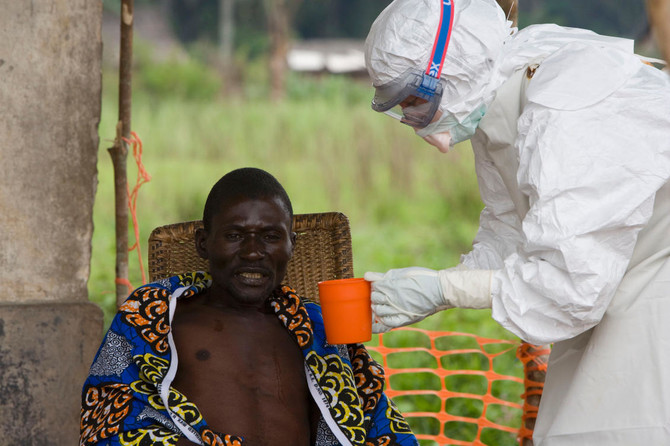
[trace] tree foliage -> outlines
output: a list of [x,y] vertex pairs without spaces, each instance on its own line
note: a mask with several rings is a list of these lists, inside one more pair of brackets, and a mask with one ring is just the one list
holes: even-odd
[[[293,35],[298,38],[364,38],[373,20],[391,0],[311,0],[300,2],[299,7],[294,13]],[[218,0],[169,0],[172,21],[179,38],[186,43],[201,39],[216,40],[216,22],[218,15]],[[248,47],[250,42],[265,34],[267,21],[263,0],[235,0],[236,47]]]
[[[591,29],[599,33],[633,38],[638,37],[648,29],[644,1],[620,0],[519,0],[519,26],[523,27],[536,23],[555,23],[565,26]],[[364,38],[375,18],[392,0],[310,0],[301,2],[295,13],[293,24],[293,36],[300,39],[323,38]],[[216,41],[219,0],[140,0],[146,2],[167,1],[176,32],[182,41],[189,42],[202,39]],[[268,50],[267,31],[267,21],[262,0],[235,0],[236,48],[243,48],[250,53],[264,52]]]
[[312,0],[304,2],[296,17],[296,34],[303,39],[313,38],[365,38],[374,19],[390,2],[390,0]]
[[563,0],[559,1],[537,0],[519,0],[519,26],[523,27],[536,23],[554,23],[565,26],[590,29],[601,34],[632,38],[637,38],[647,31],[647,20],[644,1],[622,0]]

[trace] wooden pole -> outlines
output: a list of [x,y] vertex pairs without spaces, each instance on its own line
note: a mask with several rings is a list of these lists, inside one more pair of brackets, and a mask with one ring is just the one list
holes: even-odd
[[124,142],[123,138],[129,139],[131,130],[131,101],[132,59],[133,25],[133,0],[122,0],[121,11],[119,82],[119,119],[117,125],[114,146],[108,149],[112,160],[114,173],[116,244],[116,301],[118,306],[124,301],[128,294],[128,212],[127,179],[127,164],[128,144]]
[[659,48],[661,55],[669,65],[670,63],[670,0],[646,0],[647,12],[655,40]]
[[518,26],[518,6],[519,0],[496,0],[503,10],[508,20],[512,21],[512,26]]
[[524,386],[525,390],[523,395],[524,401],[522,419],[523,424],[520,430],[520,446],[533,446],[532,436],[534,429],[544,386],[550,349],[550,345],[536,345],[530,344],[523,342],[517,350],[517,357],[522,361],[524,370]]

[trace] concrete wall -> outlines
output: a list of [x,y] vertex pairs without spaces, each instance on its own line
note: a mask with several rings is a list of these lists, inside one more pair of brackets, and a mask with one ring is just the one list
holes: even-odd
[[70,445],[78,443],[80,397],[82,384],[100,339],[102,326],[102,313],[98,307],[88,302],[87,289],[91,251],[92,211],[97,181],[96,170],[101,93],[101,0],[0,0],[0,287],[0,445]]

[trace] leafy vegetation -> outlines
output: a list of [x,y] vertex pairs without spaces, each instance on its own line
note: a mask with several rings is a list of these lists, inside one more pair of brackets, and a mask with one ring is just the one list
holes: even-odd
[[524,27],[534,23],[554,23],[565,26],[590,29],[601,34],[632,38],[640,38],[648,29],[647,19],[644,2],[615,2],[604,0],[563,0],[559,2],[539,0],[519,0],[519,25]]
[[[544,0],[519,0],[519,26],[524,27],[534,23],[556,23],[563,26],[587,28],[605,34],[633,38],[645,31],[647,24],[644,2],[614,2],[606,0],[564,0],[559,2]],[[365,38],[371,24],[379,14],[392,0],[319,0],[315,1],[302,1],[296,12],[294,36],[301,39],[320,38]],[[182,41],[189,42],[201,39],[216,41],[219,0],[191,0],[187,2],[170,2],[169,8],[175,28]],[[262,0],[247,0],[243,2],[236,2],[236,21],[238,25],[236,44],[238,48],[266,35]],[[115,7],[119,0],[104,0],[109,8]],[[142,0],[141,3],[157,3],[162,0]]]
[[[349,216],[352,226],[356,274],[412,265],[441,268],[456,264],[460,254],[468,250],[476,229],[481,208],[471,154],[466,143],[445,157],[417,138],[411,129],[370,111],[369,100],[371,92],[369,86],[337,77],[314,79],[296,76],[289,81],[288,100],[276,104],[260,98],[230,98],[222,101],[209,93],[211,86],[204,82],[194,82],[192,87],[203,91],[183,95],[171,87],[173,80],[152,89],[135,89],[133,101],[133,127],[144,143],[144,164],[153,179],[140,190],[138,205],[142,252],[146,254],[146,240],[153,227],[172,222],[199,218],[208,189],[224,173],[240,166],[256,166],[269,170],[284,184],[293,200],[296,212],[342,211]],[[98,160],[99,182],[94,213],[95,224],[92,272],[89,286],[92,298],[103,306],[109,319],[113,311],[114,216],[111,160],[101,152]],[[100,126],[101,151],[112,144],[116,119],[116,88],[113,81],[115,73],[105,74],[102,118]],[[130,257],[131,283],[140,285],[139,267],[133,252]],[[134,78],[138,85],[145,85],[146,73],[138,73]],[[134,167],[129,156],[129,179],[134,179]],[[459,317],[463,323],[472,316]]]

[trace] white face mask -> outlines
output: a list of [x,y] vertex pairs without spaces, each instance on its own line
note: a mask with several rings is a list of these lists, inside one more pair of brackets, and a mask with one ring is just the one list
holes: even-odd
[[470,139],[474,135],[475,131],[486,111],[486,107],[483,103],[460,123],[450,114],[443,113],[441,117],[436,121],[421,129],[415,129],[417,135],[423,137],[425,141],[438,148],[441,152],[446,153],[452,148],[454,144]]

